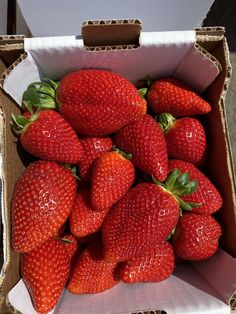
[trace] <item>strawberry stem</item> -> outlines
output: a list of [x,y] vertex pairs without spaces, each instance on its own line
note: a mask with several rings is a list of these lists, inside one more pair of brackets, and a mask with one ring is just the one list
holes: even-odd
[[41,82],[35,82],[30,84],[25,92],[24,91],[23,98],[23,102],[27,109],[31,112],[33,112],[33,107],[35,107],[43,109],[53,109],[57,108],[58,105],[56,101],[56,91],[58,87],[59,83],[46,78]]
[[196,191],[198,186],[198,184],[197,180],[190,180],[190,177],[188,172],[181,173],[179,169],[174,169],[169,175],[165,182],[160,182],[153,177],[152,175],[152,179],[154,183],[163,187],[170,192],[171,192],[178,202],[180,207],[180,211],[182,214],[182,210],[192,211],[192,208],[198,207],[202,205],[202,203],[186,202],[182,200],[181,196],[183,195],[190,194]]
[[157,119],[158,122],[159,120],[159,125],[160,125],[164,133],[166,133],[171,127],[176,119],[169,113],[162,113],[162,115],[161,113]]
[[133,159],[132,158],[132,154],[131,153],[127,153],[121,150],[115,146],[113,146],[112,149],[112,151],[114,151],[120,154],[125,158],[129,160]]

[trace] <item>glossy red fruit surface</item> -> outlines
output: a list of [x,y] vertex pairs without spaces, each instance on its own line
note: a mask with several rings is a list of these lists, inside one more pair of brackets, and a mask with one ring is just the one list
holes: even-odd
[[169,235],[177,224],[179,216],[179,206],[178,202],[172,194],[164,188],[151,183],[141,183],[133,188],[114,206],[105,219],[103,226],[103,238],[105,257],[108,261],[125,261],[135,257],[141,256],[153,246],[163,242]]
[[83,153],[83,147],[75,132],[66,120],[57,112],[53,110],[45,110],[34,114],[28,118],[28,125],[20,132],[20,141],[24,149],[38,158],[65,163],[74,164],[79,162]]
[[118,272],[116,272],[117,264],[115,263],[110,263],[104,260],[103,256],[102,247],[101,243],[94,242],[93,244],[89,245],[87,249],[79,256],[72,270],[70,278],[68,285],[68,289],[71,293],[76,294],[91,294],[101,292],[111,288],[117,284],[119,280]]
[[81,143],[83,147],[83,155],[78,165],[79,169],[79,174],[81,179],[90,181],[91,180],[92,170],[93,163],[95,159],[99,157],[105,152],[111,151],[113,145],[110,137],[97,137],[91,138],[87,138],[81,139]]
[[153,83],[150,88],[147,95],[147,99],[148,103],[155,113],[159,113],[158,114],[167,112],[172,114],[176,117],[180,117],[196,115],[209,113],[211,110],[211,105],[189,87],[182,82],[172,78],[168,78],[159,80]]
[[169,242],[163,242],[165,243],[153,247],[150,251],[146,252],[142,256],[131,259],[127,261],[121,271],[121,280],[127,283],[150,282],[159,282],[169,277],[173,273],[174,267],[174,256],[172,247]]
[[205,216],[189,213],[185,213],[180,219],[176,228],[172,241],[174,252],[180,257],[184,259],[193,261],[206,259],[214,254],[218,248],[218,240],[222,233],[221,228],[217,221],[211,216]]
[[99,136],[109,134],[115,132],[124,126],[138,119],[146,113],[146,101],[140,96],[138,91],[133,84],[119,74],[103,70],[88,69],[70,73],[62,79],[57,90],[57,100],[59,104],[60,112],[78,133],[91,136]]
[[149,115],[144,115],[140,120],[129,125],[125,127],[115,134],[115,144],[126,153],[132,153],[132,161],[137,167],[145,172],[154,176],[157,180],[162,181],[166,179],[168,171],[167,156],[167,151],[166,142],[162,131],[160,127],[156,121]]
[[187,202],[193,202],[198,203],[203,205],[192,209],[192,212],[198,214],[207,215],[212,214],[221,208],[223,204],[223,200],[221,194],[213,184],[197,167],[190,163],[182,160],[172,159],[174,160],[169,160],[169,172],[176,168],[183,172],[188,172],[191,180],[197,179],[198,185],[197,189],[194,193],[187,195],[182,195],[182,199]]
[[91,193],[89,188],[80,191],[77,195],[72,209],[70,215],[70,228],[72,233],[78,237],[83,237],[98,231],[101,226],[103,221],[109,210],[109,208],[102,211],[98,211],[93,208],[91,202]]
[[36,161],[29,165],[22,174],[16,183],[12,200],[13,249],[19,252],[27,252],[35,248],[40,245],[49,238],[54,235],[65,222],[70,213],[76,193],[76,180],[71,171],[60,165],[54,162],[44,161]]
[[104,154],[94,162],[92,176],[91,199],[94,209],[103,211],[115,204],[121,197],[127,193],[134,181],[135,177],[135,170],[132,162],[124,157],[119,153],[115,151],[111,151]]

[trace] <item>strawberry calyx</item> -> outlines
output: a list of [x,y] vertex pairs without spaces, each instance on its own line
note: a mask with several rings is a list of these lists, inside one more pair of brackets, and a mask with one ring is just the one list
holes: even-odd
[[184,210],[191,211],[193,207],[194,208],[198,207],[202,205],[202,203],[186,202],[180,197],[183,195],[190,194],[196,191],[198,186],[198,181],[196,180],[190,180],[189,173],[187,172],[181,173],[179,169],[173,169],[172,171],[164,182],[160,182],[153,177],[152,175],[152,179],[154,183],[161,186],[168,191],[171,192],[178,202],[180,207],[180,215],[182,215],[182,210]]
[[16,134],[19,135],[25,132],[25,131],[30,124],[37,120],[38,116],[38,112],[32,114],[28,117],[23,116],[25,115],[19,115],[15,116],[14,114],[11,114],[11,122],[10,122],[13,129]]
[[112,147],[112,151],[114,151],[118,153],[123,157],[129,160],[133,159],[132,158],[132,154],[131,153],[127,153],[119,149],[118,147],[114,146]]
[[29,85],[25,91],[23,95],[23,104],[27,107],[30,112],[33,112],[33,108],[35,107],[43,109],[56,109],[58,106],[56,99],[56,91],[58,87],[59,83],[47,78],[43,78],[42,82],[34,82]]
[[175,120],[176,120],[172,114],[168,113],[164,113],[160,114],[157,118],[157,122],[158,120],[159,124],[165,134],[170,128],[171,128]]
[[145,80],[140,82],[140,83],[144,83],[144,87],[138,89],[138,91],[140,95],[143,99],[146,99],[147,94],[149,89],[152,84],[152,80],[149,78]]

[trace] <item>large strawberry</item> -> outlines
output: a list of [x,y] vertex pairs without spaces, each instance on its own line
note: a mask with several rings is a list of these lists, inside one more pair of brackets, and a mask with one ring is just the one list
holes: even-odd
[[176,120],[171,114],[167,113],[162,113],[159,117],[160,124],[164,132],[167,145],[168,154],[170,157],[185,160],[195,164],[202,163],[205,156],[206,150],[206,137],[205,132],[203,126],[200,121],[195,118],[189,117],[181,118]]
[[191,213],[185,213],[180,219],[176,228],[172,241],[174,252],[180,257],[187,260],[202,260],[207,258],[213,255],[216,251],[218,247],[218,240],[222,233],[221,228],[217,221],[211,216],[204,216]]
[[78,165],[79,166],[79,170],[80,178],[84,180],[91,180],[92,169],[93,161],[97,158],[101,156],[104,152],[109,152],[112,148],[112,141],[110,137],[99,137],[91,138],[87,138],[81,139],[81,143],[83,147],[83,155]]
[[171,233],[178,221],[180,207],[191,209],[190,205],[183,202],[180,197],[183,193],[190,193],[197,188],[197,181],[189,182],[186,178],[186,174],[179,175],[178,171],[174,171],[168,178],[164,184],[156,182],[158,184],[148,183],[140,183],[128,192],[110,211],[104,221],[103,228],[103,237],[106,260],[119,262],[128,260],[143,255],[153,247],[163,242]]
[[116,263],[110,263],[104,260],[103,253],[102,244],[99,242],[94,242],[87,247],[83,253],[79,256],[72,269],[68,285],[68,289],[71,293],[78,294],[88,294],[101,292],[111,288],[117,284],[119,280],[118,272],[118,268]]
[[191,180],[198,180],[198,186],[197,190],[193,193],[188,195],[182,195],[182,199],[187,202],[193,202],[201,204],[201,205],[197,207],[192,209],[192,212],[197,214],[208,215],[213,213],[220,209],[222,206],[223,201],[220,193],[217,189],[207,177],[198,169],[192,164],[188,162],[180,160],[169,160],[169,172],[176,168],[183,172],[188,172]]
[[174,256],[172,247],[169,242],[164,242],[163,244],[157,245],[151,249],[143,255],[139,257],[133,258],[127,261],[121,270],[121,280],[127,283],[148,282],[158,282],[163,280],[169,277],[173,273],[174,267]]
[[[46,314],[55,307],[66,284],[69,275],[71,258],[76,248],[75,239],[70,237],[64,240],[62,239],[50,238],[40,246],[30,252],[21,254],[21,271],[22,277],[30,293],[36,311],[41,314]],[[74,241],[71,245],[70,241]]]
[[53,110],[42,110],[44,111],[36,112],[31,115],[27,112],[24,116],[12,116],[13,119],[12,123],[15,130],[20,136],[20,141],[24,149],[33,155],[42,159],[43,159],[66,163],[75,164],[79,162],[82,156],[83,150],[82,146],[75,132],[66,120],[57,112]]
[[91,204],[91,196],[90,189],[88,188],[82,190],[78,193],[71,211],[70,216],[70,229],[72,233],[78,237],[83,237],[95,232],[100,228],[104,219],[108,212],[109,208],[104,209],[106,210],[98,211],[94,210]]
[[190,116],[195,115],[205,114],[210,112],[211,108],[210,104],[206,101],[189,87],[182,82],[171,78],[161,79],[153,83],[147,93],[147,99],[148,103],[155,113],[159,113],[157,114],[168,112],[172,114],[176,117]]
[[13,231],[13,249],[19,252],[27,252],[35,248],[54,235],[57,231],[65,222],[70,213],[76,193],[76,179],[70,170],[54,162],[44,161],[37,161],[30,164],[23,173],[16,183],[12,201]]
[[128,125],[116,133],[115,138],[115,142],[118,147],[124,151],[132,154],[132,162],[139,168],[145,172],[154,176],[158,180],[162,181],[166,179],[167,174],[168,170],[167,157],[167,151],[165,139],[162,131],[158,123],[149,115],[145,115],[138,121]]
[[55,109],[56,101],[60,112],[77,132],[85,135],[94,136],[99,136],[112,133],[118,130],[122,127],[138,119],[146,113],[146,101],[140,95],[134,85],[125,78],[118,74],[104,70],[88,69],[74,72],[68,74],[60,81],[58,88],[56,83],[49,80],[41,82],[30,84],[23,97],[23,101],[28,105],[39,106],[50,106]]
[[112,151],[103,154],[100,158],[96,159],[93,166],[92,177],[92,186],[91,199],[93,207],[97,210],[103,211],[109,208],[119,200],[130,188],[134,181],[135,177],[135,170],[133,165],[131,161],[124,156],[120,152]]

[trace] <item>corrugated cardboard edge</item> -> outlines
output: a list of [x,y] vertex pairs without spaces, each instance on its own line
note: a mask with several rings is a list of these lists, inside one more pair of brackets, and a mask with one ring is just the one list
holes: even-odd
[[82,23],[81,29],[81,33],[84,43],[85,48],[89,50],[89,48],[103,47],[103,51],[106,46],[113,47],[120,46],[118,47],[129,46],[138,47],[140,43],[139,42],[140,33],[142,28],[142,24],[141,20],[137,19],[123,19],[121,20],[101,20],[93,21],[89,20]]

